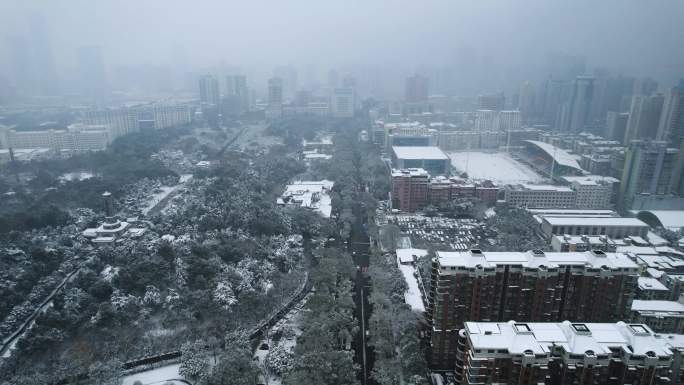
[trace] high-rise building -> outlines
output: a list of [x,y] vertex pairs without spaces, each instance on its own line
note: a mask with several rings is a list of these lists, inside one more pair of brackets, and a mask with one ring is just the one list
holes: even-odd
[[628,113],[621,113],[613,111],[608,111],[606,115],[606,125],[605,136],[607,139],[614,140],[622,142],[624,139],[628,121],[630,114]]
[[610,322],[628,317],[635,291],[640,268],[625,254],[609,254],[599,251],[585,252],[545,253],[541,251],[520,252],[483,252],[477,249],[466,252],[438,252],[433,261],[426,319],[430,333],[430,364],[434,369],[453,370],[457,364],[457,353],[464,348],[458,341],[459,333],[467,321],[505,321],[513,319],[526,322],[560,322],[564,320],[582,320],[586,322]]
[[353,88],[334,88],[331,95],[330,110],[331,116],[337,118],[349,118],[354,116],[355,104],[355,94]]
[[428,100],[429,92],[429,81],[427,77],[417,74],[413,75],[413,76],[406,78],[405,91],[405,101],[411,103],[419,102],[423,102]]
[[201,77],[199,81],[200,96],[200,100],[202,104],[207,105],[219,106],[220,102],[219,85],[217,79],[213,76],[208,74]]
[[528,124],[535,115],[535,91],[533,85],[529,81],[525,81],[520,87],[518,101],[518,110],[520,111],[521,119],[521,124]]
[[678,85],[669,89],[666,95],[661,114],[656,139],[669,142],[673,147],[679,147],[684,139],[684,79],[681,79]]
[[428,202],[428,192],[429,176],[428,172],[421,168],[409,168],[411,169],[392,170],[392,208],[407,212],[413,212],[424,208]]
[[633,141],[626,152],[624,166],[619,190],[618,207],[625,209],[630,209],[635,196],[640,194],[659,195],[666,195],[672,192],[672,183],[675,176],[676,165],[679,157],[679,150],[674,148],[667,148],[667,142]]
[[289,98],[293,97],[298,88],[298,74],[296,68],[290,65],[280,66],[275,68],[273,72],[274,78],[280,78],[282,82],[282,92],[283,98]]
[[493,94],[485,95],[478,95],[477,100],[478,109],[483,110],[487,110],[500,111],[505,108],[505,97],[503,92]]
[[490,131],[497,130],[498,126],[497,111],[493,110],[486,109],[476,110],[475,119],[475,129],[478,131]]
[[565,85],[565,81],[550,78],[543,82],[543,83],[537,99],[537,113],[544,124],[553,124],[557,121],[560,111],[563,99],[563,90]]
[[80,79],[80,88],[83,95],[96,99],[100,99],[106,96],[107,92],[107,82],[101,50],[99,46],[84,46],[79,48],[77,54]]
[[660,118],[663,107],[664,98],[662,94],[647,96],[635,95],[632,100],[630,111],[630,115],[628,120],[623,143],[627,145],[631,140],[650,139],[655,139],[658,132]]
[[242,75],[230,75],[226,77],[226,102],[228,105],[228,110],[238,113],[243,113],[249,110],[249,91],[247,84],[246,76]]
[[571,92],[570,99],[563,107],[561,112],[562,116],[560,120],[561,127],[561,131],[568,132],[577,133],[584,129],[590,122],[590,115],[594,91],[594,84],[595,78],[591,76],[578,76],[573,82]]
[[633,384],[648,385],[681,383],[681,339],[657,334],[646,325],[639,323],[585,323],[565,321],[558,323],[534,323],[510,321],[506,322],[468,322],[459,334],[455,376],[457,385],[482,384],[513,384],[520,385],[555,384],[603,384],[612,385]]
[[283,80],[278,77],[274,77],[268,80],[268,103],[270,107],[282,107],[283,101]]
[[656,92],[658,88],[658,83],[654,80],[650,78],[640,78],[635,80],[632,95],[636,96],[637,95],[645,96],[649,96]]
[[497,117],[498,123],[498,129],[502,131],[506,131],[518,129],[521,127],[521,111],[515,110],[504,110],[499,112]]

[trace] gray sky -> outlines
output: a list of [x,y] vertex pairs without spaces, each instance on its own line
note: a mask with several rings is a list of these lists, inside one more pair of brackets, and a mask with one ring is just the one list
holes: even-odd
[[[589,67],[604,66],[636,76],[649,75],[668,85],[684,75],[684,0],[435,0],[408,1],[402,0],[246,0],[2,0],[0,6],[0,58],[8,62],[7,35],[26,32],[26,14],[33,10],[41,11],[47,21],[58,70],[74,67],[76,47],[86,44],[101,45],[108,69],[123,65],[147,64],[171,66],[174,52],[184,51],[190,68],[213,66],[221,62],[264,73],[281,64],[294,64],[302,69],[307,65],[314,66],[322,74],[330,67],[371,66],[409,72],[421,66],[451,66],[457,62],[470,61],[493,78],[508,82],[531,77],[541,68],[547,54],[552,51],[586,55]],[[476,57],[460,58],[458,52],[472,52]]]

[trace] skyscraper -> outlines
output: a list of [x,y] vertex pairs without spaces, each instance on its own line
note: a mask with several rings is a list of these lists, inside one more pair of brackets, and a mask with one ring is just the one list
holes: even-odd
[[428,78],[418,74],[413,75],[413,76],[406,78],[405,89],[405,101],[410,103],[427,101],[429,94],[429,82]]
[[82,46],[77,51],[80,80],[80,88],[83,95],[96,99],[100,99],[106,96],[107,90],[107,83],[102,55],[101,51],[99,46]]
[[247,85],[246,76],[242,75],[230,75],[226,77],[226,100],[230,105],[230,109],[241,113],[247,111],[249,108],[249,91]]
[[618,207],[626,210],[632,208],[635,196],[640,194],[657,195],[664,195],[672,193],[672,185],[677,162],[679,158],[679,150],[675,148],[667,148],[667,142],[632,141],[626,153],[622,177],[620,183],[618,203]]
[[562,103],[563,87],[565,82],[561,80],[549,78],[543,82],[537,100],[537,113],[543,123],[551,125],[555,123],[558,117]]
[[283,80],[278,77],[274,77],[268,80],[268,103],[269,107],[282,108],[283,100]]
[[684,79],[681,79],[678,85],[669,89],[666,94],[659,123],[658,130],[656,137],[657,140],[669,141],[673,147],[679,147],[684,139]]
[[202,104],[208,105],[219,106],[220,102],[219,85],[217,79],[213,76],[208,74],[201,77],[199,81],[200,95],[200,100]]
[[633,96],[630,111],[630,115],[628,121],[623,143],[627,145],[631,140],[646,139],[655,139],[657,135],[661,113],[663,106],[664,98],[662,94],[648,96],[640,95]]
[[607,139],[614,140],[622,142],[624,140],[626,128],[629,117],[629,113],[621,113],[613,111],[608,111],[606,115],[606,129],[604,134]]
[[589,124],[589,120],[594,91],[594,84],[595,78],[591,76],[577,76],[572,84],[570,99],[563,108],[561,120],[561,131],[568,132],[577,133],[584,129]]
[[518,110],[520,111],[521,121],[523,124],[527,124],[534,116],[535,112],[535,93],[533,85],[529,81],[525,81],[520,87],[519,95],[518,100]]

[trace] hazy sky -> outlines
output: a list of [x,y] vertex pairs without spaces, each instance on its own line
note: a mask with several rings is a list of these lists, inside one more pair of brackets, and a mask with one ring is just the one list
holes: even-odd
[[[279,64],[308,65],[318,68],[353,66],[393,67],[408,71],[424,66],[450,66],[455,62],[472,60],[501,79],[511,74],[523,78],[540,67],[548,52],[554,51],[586,55],[589,66],[606,66],[633,75],[650,75],[664,83],[671,83],[684,75],[684,0],[429,0],[414,1],[394,0],[251,0],[247,1],[211,0],[1,0],[0,5],[0,58],[8,62],[7,35],[27,33],[26,16],[30,11],[40,11],[46,19],[58,69],[74,67],[76,47],[86,44],[100,45],[108,68],[139,64],[170,65],[184,53],[190,68],[215,65],[222,61],[230,65],[266,71]],[[458,52],[473,52],[478,58],[461,57]]]

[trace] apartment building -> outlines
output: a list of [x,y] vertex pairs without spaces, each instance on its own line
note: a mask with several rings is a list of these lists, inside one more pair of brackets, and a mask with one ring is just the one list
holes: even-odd
[[559,322],[567,319],[591,322],[604,322],[628,318],[635,292],[638,275],[638,266],[625,255],[597,251],[587,252],[545,253],[541,251],[519,252],[483,252],[478,249],[465,252],[438,252],[433,262],[426,320],[431,327],[430,365],[436,369],[453,370],[456,357],[458,332],[467,321],[503,321],[513,319],[532,322]]
[[584,323],[565,321],[558,323],[530,323],[510,321],[506,322],[467,322],[458,337],[458,353],[456,363],[456,378],[458,384],[507,384],[512,385],[563,384],[607,384],[612,385],[633,384],[646,385],[679,383],[681,366],[681,339],[655,334],[646,324],[621,322],[613,323]]

